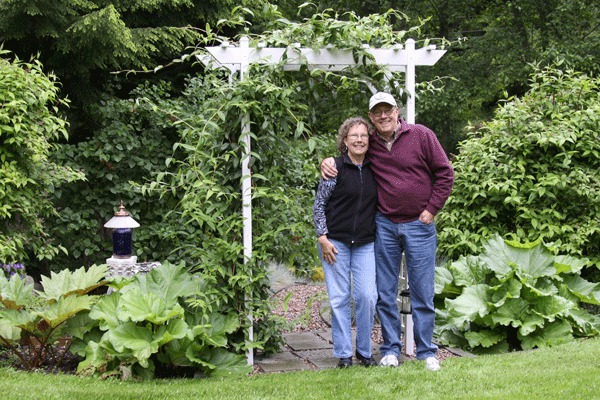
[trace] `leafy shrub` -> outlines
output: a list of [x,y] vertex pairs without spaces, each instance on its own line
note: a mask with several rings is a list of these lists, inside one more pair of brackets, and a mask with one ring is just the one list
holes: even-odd
[[600,301],[600,284],[588,282],[580,276],[580,271],[589,260],[581,259],[566,255],[555,255],[540,241],[523,244],[496,236],[484,245],[485,251],[479,255],[462,257],[446,266],[436,269],[435,284],[438,306],[436,333],[441,343],[457,346],[479,352],[499,352],[557,345],[571,340],[575,337],[594,336],[600,334],[600,317],[589,313],[580,306],[584,303],[598,305]]
[[83,314],[71,322],[71,332],[74,338],[73,350],[85,358],[78,367],[78,373],[111,376],[150,378],[154,376],[156,369],[190,369],[194,371],[202,371],[205,375],[220,376],[250,372],[245,356],[233,353],[227,336],[239,327],[238,315],[234,312],[222,313],[219,300],[211,288],[212,282],[197,275],[191,275],[182,264],[175,265],[167,262],[147,274],[136,275],[132,280],[118,280],[110,284],[119,289],[100,299],[91,309],[89,313]]
[[539,236],[547,243],[562,253],[589,258],[597,273],[600,262],[600,157],[600,80],[572,71],[564,72],[554,68],[547,68],[532,74],[530,91],[520,99],[511,99],[498,110],[494,119],[473,130],[468,139],[461,143],[459,154],[453,162],[456,174],[453,192],[438,220],[441,253],[452,259],[468,254],[477,254],[485,241],[497,233],[514,240],[533,241]]
[[57,274],[53,273],[48,277],[43,276],[41,283],[43,290],[34,290],[34,285],[16,275],[9,280],[0,273],[0,345],[9,349],[11,353],[18,357],[23,367],[30,370],[38,368],[47,363],[59,365],[69,348],[60,340],[69,337],[70,331],[68,322],[82,312],[90,309],[98,297],[90,294],[90,292],[106,284],[104,277],[107,269],[105,265],[98,266],[94,265],[87,270],[81,268],[73,272],[65,270]]
[[54,190],[64,183],[82,179],[84,175],[70,168],[62,166],[51,161],[51,155],[56,150],[52,142],[67,137],[67,123],[61,116],[58,110],[69,103],[59,97],[59,88],[56,84],[54,76],[44,74],[41,64],[35,60],[27,64],[17,59],[12,61],[7,60],[8,52],[0,49],[0,131],[0,260],[7,263],[36,259],[51,259],[64,249],[48,233],[46,219],[56,214],[51,201]]

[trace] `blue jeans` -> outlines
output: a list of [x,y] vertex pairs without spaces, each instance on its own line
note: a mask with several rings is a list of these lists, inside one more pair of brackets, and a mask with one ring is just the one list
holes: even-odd
[[397,302],[399,272],[404,252],[406,261],[413,320],[414,324],[413,329],[416,346],[416,355],[419,360],[435,355],[438,347],[432,343],[435,316],[434,299],[434,278],[437,241],[437,235],[434,223],[425,224],[418,220],[406,223],[394,223],[378,212],[376,216],[377,234],[375,243],[377,286],[378,295],[377,310],[382,328],[383,343],[380,349],[382,355],[392,354],[399,355],[401,350],[401,322]]
[[[374,243],[355,245],[348,245],[338,241],[330,239],[338,251],[335,262],[332,266],[321,257],[332,316],[333,356],[337,358],[347,358],[353,356],[353,352],[351,328],[351,309],[350,300],[353,295],[355,306],[356,332],[356,349],[363,357],[371,357],[371,337],[377,297],[375,278],[375,266]],[[321,254],[321,246],[318,250]]]

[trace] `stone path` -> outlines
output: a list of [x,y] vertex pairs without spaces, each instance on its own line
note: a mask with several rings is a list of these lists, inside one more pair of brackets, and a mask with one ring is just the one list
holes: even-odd
[[[265,358],[259,357],[255,358],[255,364],[265,373],[334,368],[337,366],[338,359],[333,357],[332,352],[333,345],[332,344],[331,329],[316,331],[292,333],[283,334],[284,344],[281,352]],[[378,349],[379,345],[372,341],[373,355],[374,359],[379,363],[380,355]],[[355,340],[355,332],[353,329],[353,344]],[[354,363],[358,363],[358,360],[354,359]]]

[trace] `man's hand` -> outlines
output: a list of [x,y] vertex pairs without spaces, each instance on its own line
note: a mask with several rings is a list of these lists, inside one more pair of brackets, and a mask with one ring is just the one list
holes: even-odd
[[333,157],[328,157],[321,162],[320,166],[323,179],[329,179],[333,178],[337,176],[337,170],[335,166],[335,162]]
[[318,238],[318,240],[321,246],[322,254],[324,260],[331,265],[335,264],[336,259],[335,254],[338,254],[338,251],[332,243],[328,239],[326,235],[323,235]]
[[418,220],[425,224],[430,224],[434,221],[434,217],[435,217],[433,214],[426,210],[424,210],[420,215]]

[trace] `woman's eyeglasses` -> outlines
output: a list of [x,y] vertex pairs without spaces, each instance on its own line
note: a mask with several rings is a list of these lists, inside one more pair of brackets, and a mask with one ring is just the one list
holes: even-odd
[[356,140],[360,138],[360,139],[364,140],[368,140],[369,137],[368,134],[360,134],[362,135],[354,134],[351,134],[347,135],[347,137],[352,140]]

